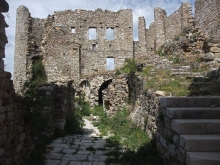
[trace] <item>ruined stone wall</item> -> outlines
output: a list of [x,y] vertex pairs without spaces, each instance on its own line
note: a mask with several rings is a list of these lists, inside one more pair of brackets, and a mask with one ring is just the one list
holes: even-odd
[[30,14],[27,8],[23,6],[20,6],[17,10],[18,13],[16,19],[16,26],[15,45],[14,65],[14,86],[16,90],[20,90],[27,79],[27,62],[28,48],[27,43],[29,39],[30,21],[31,21],[30,16]]
[[[69,10],[58,12],[54,12],[54,15],[50,15],[45,19],[32,18],[27,8],[23,6],[20,6],[17,11],[17,21],[15,59],[15,85],[16,89],[20,89],[24,82],[31,77],[31,67],[35,57],[42,57],[47,77],[48,82],[55,82],[61,80],[69,80],[74,79],[78,80],[80,75],[90,75],[98,72],[102,72],[106,70],[107,61],[107,57],[114,58],[114,62],[115,68],[119,68],[123,66],[125,58],[133,58],[133,30],[132,11],[129,9],[120,10],[117,12],[110,12],[112,11],[98,9],[94,11],[78,10],[73,11]],[[114,39],[106,39],[107,33],[107,28],[114,29]],[[96,29],[96,38],[92,39],[89,39],[89,31],[90,27]]]
[[146,41],[146,29],[145,18],[143,17],[139,17],[138,24],[138,37],[139,41],[134,42],[134,49],[135,55],[135,59],[141,59],[141,57],[145,57],[147,56]]
[[210,35],[220,36],[220,1],[218,0],[196,0],[195,3],[195,23],[196,27],[198,27],[203,31]]
[[154,10],[155,26],[155,39],[156,37],[155,44],[155,49],[158,49],[162,44],[163,46],[163,42],[164,44],[166,39],[165,33],[165,29],[166,25],[165,19],[167,16],[167,15],[166,11],[160,8],[155,8]]
[[104,75],[99,75],[95,76],[88,80],[89,85],[89,89],[88,93],[85,93],[87,98],[88,98],[89,103],[90,101],[90,106],[93,107],[97,105],[99,105],[99,90],[102,84],[107,81],[113,79],[113,77],[110,73],[109,75],[107,74],[102,74]]
[[132,120],[136,125],[140,127],[147,132],[150,138],[152,138],[153,134],[156,132],[157,128],[156,121],[158,117],[159,113],[159,98],[156,94],[156,93],[149,90],[147,91],[143,91],[140,96],[140,98],[136,103],[133,111],[130,115],[130,116]]
[[155,36],[156,38],[155,33],[155,22],[154,22],[149,25],[149,29],[146,29],[146,44],[147,50],[155,50],[155,39],[156,41]]
[[37,92],[39,96],[41,96],[45,98],[48,104],[47,106],[42,107],[42,113],[47,117],[48,123],[47,121],[47,126],[42,134],[47,137],[51,137],[56,129],[59,132],[64,132],[65,125],[66,123],[67,115],[71,113],[74,113],[74,106],[75,90],[72,85],[73,85],[71,81],[69,82],[62,82],[54,84],[46,84],[37,88]]
[[160,8],[155,8],[154,12],[154,16],[155,20],[150,26],[149,29],[146,29],[146,39],[148,51],[153,49],[156,50],[167,41],[173,39],[180,34],[184,27],[192,26],[193,24],[192,8],[190,4],[187,2],[186,3],[182,3],[181,7],[179,9],[169,16],[167,16],[166,11]]
[[[30,155],[31,151],[34,147],[32,138],[30,135],[30,128],[29,124],[25,123],[24,118],[22,112],[21,104],[22,100],[15,95],[15,91],[13,87],[13,82],[11,79],[11,73],[4,71],[4,62],[2,58],[6,57],[5,56],[5,45],[8,41],[7,42],[7,37],[5,33],[5,28],[9,26],[5,23],[4,15],[0,14],[0,62],[0,119],[0,164],[3,165],[12,165],[10,164],[16,165],[22,162],[26,158]],[[25,25],[24,28],[19,29],[19,31],[24,32],[27,30]],[[8,9],[5,11],[4,10],[4,7],[0,6],[0,12],[4,11],[7,12]],[[22,33],[15,39],[17,40],[22,38]],[[0,5],[4,5],[5,1],[1,1]],[[24,18],[26,18],[26,14],[19,16]],[[22,61],[21,65],[25,65],[26,61]],[[21,45],[21,49],[25,50],[26,48]],[[18,76],[22,76],[22,74],[27,74],[24,72]],[[23,54],[20,54],[20,58],[21,56]],[[24,38],[24,40],[26,39],[28,38]],[[16,60],[19,61],[19,59]]]
[[128,76],[124,74],[118,76],[113,78],[111,83],[109,84],[108,88],[102,91],[103,97],[104,107],[109,117],[114,116],[118,110],[123,110],[123,108],[128,108],[129,91],[127,82]]

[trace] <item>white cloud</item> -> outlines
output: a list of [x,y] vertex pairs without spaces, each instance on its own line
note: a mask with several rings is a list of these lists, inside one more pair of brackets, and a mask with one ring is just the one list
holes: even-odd
[[98,8],[111,10],[113,11],[117,11],[121,9],[130,8],[133,10],[134,34],[134,40],[137,40],[138,17],[144,16],[146,20],[146,26],[147,28],[152,21],[153,23],[154,15],[154,7],[158,7],[162,8],[166,10],[168,15],[172,13],[179,8],[182,2],[188,1],[194,4],[194,0],[98,0],[94,1],[88,0],[46,0],[48,1],[42,0],[5,0],[9,3],[10,9],[8,14],[7,12],[8,17],[5,18],[9,26],[6,30],[9,42],[6,48],[6,59],[5,57],[6,70],[13,73],[14,49],[15,27],[16,21],[16,10],[18,6],[23,5],[28,8],[30,12],[32,17],[46,18],[48,14],[53,14],[54,11],[61,11],[69,9],[73,10],[77,9],[94,10]]

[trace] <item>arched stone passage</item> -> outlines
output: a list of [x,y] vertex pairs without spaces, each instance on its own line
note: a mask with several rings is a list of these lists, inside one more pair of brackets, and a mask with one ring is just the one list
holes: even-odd
[[89,98],[88,96],[89,100],[88,101],[90,102],[90,106],[93,107],[97,105],[99,105],[99,90],[103,83],[105,82],[113,79],[113,76],[109,74],[105,75],[99,75],[95,76],[89,80],[88,79],[89,83],[89,86],[90,84],[89,89],[90,89],[89,92]]
[[99,105],[102,105],[103,103],[102,91],[107,88],[108,88],[109,85],[112,81],[112,79],[105,81],[100,87],[98,91],[98,96],[99,100],[97,101],[99,101]]

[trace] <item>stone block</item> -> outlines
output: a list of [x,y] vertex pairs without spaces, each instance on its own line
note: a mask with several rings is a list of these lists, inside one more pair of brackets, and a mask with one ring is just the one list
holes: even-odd
[[13,121],[14,116],[14,112],[10,111],[12,112],[8,112],[7,115],[7,121],[11,122],[12,121]]
[[186,107],[187,105],[187,98],[185,97],[161,97],[159,101],[161,106],[164,107]]
[[75,161],[70,161],[68,165],[82,165],[81,162]]
[[[218,107],[220,107],[220,97],[216,96],[203,96],[201,97],[187,97],[188,107],[212,107],[210,106],[215,104]],[[217,72],[216,74],[218,74]]]
[[214,60],[215,54],[211,52],[207,53],[202,57],[203,62],[204,61],[208,61],[206,62]]
[[5,58],[5,50],[4,49],[0,49],[0,59],[3,58]]
[[220,135],[181,135],[180,138],[180,144],[186,151],[191,152],[219,152],[220,150]]
[[63,149],[62,152],[68,154],[72,154],[77,151],[74,149]]
[[220,58],[220,53],[215,53],[215,58]]
[[220,48],[218,47],[211,47],[210,50],[211,52],[216,53],[220,53]]
[[20,152],[23,147],[24,143],[22,141],[21,144],[20,142],[16,148],[16,153]]
[[4,107],[0,107],[0,115],[4,113],[5,113],[6,109],[6,107],[2,106]]
[[55,123],[56,127],[60,130],[64,130],[64,128],[66,121],[65,120],[63,121],[56,121]]
[[25,133],[21,133],[23,134],[20,134],[19,141],[22,142],[25,138],[26,134],[25,136]]
[[220,118],[220,108],[195,108],[192,107],[188,108],[167,108],[166,111],[168,117],[174,119],[202,119],[200,118],[207,119],[213,119]]
[[189,165],[203,165],[201,164],[208,165],[216,165],[220,164],[220,153],[218,152],[187,152],[186,157],[186,164]]
[[4,155],[5,152],[4,149],[0,148],[0,157]]
[[0,115],[0,123],[1,123],[5,122],[6,118],[5,114],[1,114],[3,115]]
[[0,70],[0,78],[6,78],[6,72],[2,70]]
[[4,70],[4,63],[3,59],[0,58],[0,70]]

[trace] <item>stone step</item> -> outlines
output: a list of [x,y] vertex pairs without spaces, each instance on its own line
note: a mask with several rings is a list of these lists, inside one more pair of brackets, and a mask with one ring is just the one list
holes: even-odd
[[199,134],[201,135],[180,135],[180,146],[182,146],[186,151],[191,152],[220,152],[220,135],[203,135]]
[[172,66],[172,68],[177,69],[181,69],[190,70],[192,68],[189,66],[183,66],[179,65],[176,65]]
[[179,134],[214,134],[220,134],[220,119],[173,119],[171,123],[171,129],[178,133]]
[[160,103],[162,107],[212,107],[212,105],[215,105],[216,107],[220,107],[220,97],[218,96],[198,96],[194,97],[164,97],[160,98]]
[[186,165],[220,165],[220,152],[187,152],[186,157]]
[[166,114],[169,118],[174,119],[220,119],[220,109],[219,107],[215,108],[209,108],[197,107],[193,107],[189,108],[185,107],[186,108],[167,108],[166,110]]
[[179,71],[175,72],[171,72],[171,76],[182,75],[192,75],[192,73],[187,71],[177,72]]

